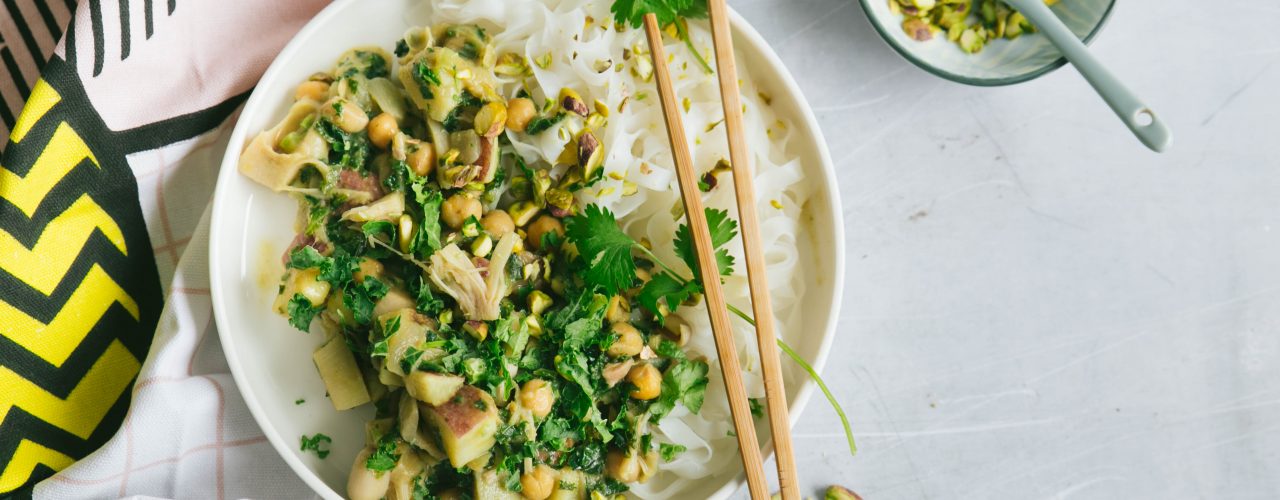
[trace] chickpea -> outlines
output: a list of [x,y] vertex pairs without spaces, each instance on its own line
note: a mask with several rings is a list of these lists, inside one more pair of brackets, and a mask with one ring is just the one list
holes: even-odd
[[546,381],[539,379],[533,379],[524,383],[520,390],[519,395],[521,405],[529,409],[536,419],[541,419],[547,416],[550,412],[555,399],[555,395],[551,387]]
[[307,81],[299,85],[295,92],[295,100],[309,99],[320,102],[324,101],[328,96],[330,85],[327,83],[319,81]]
[[450,197],[443,202],[441,209],[441,218],[450,228],[457,229],[461,228],[467,219],[474,216],[478,219],[482,216],[482,205],[480,201],[472,197],[460,193]]
[[635,482],[638,478],[640,473],[640,462],[633,456],[628,456],[625,452],[617,450],[610,450],[606,457],[606,472],[608,476],[618,481],[625,483]]
[[606,312],[606,319],[611,323],[629,322],[631,309],[629,300],[625,297],[621,295],[616,295],[611,297]]
[[562,237],[564,233],[563,224],[557,219],[549,215],[542,215],[528,226],[526,240],[529,246],[535,250],[542,251],[542,240],[544,235],[553,232]]
[[354,133],[364,129],[370,121],[367,114],[354,102],[341,98],[332,98],[321,107],[321,113],[332,121],[342,130],[349,133]]
[[347,489],[347,497],[357,500],[375,500],[386,496],[392,474],[378,474],[365,467],[365,463],[374,450],[372,446],[367,446],[358,454],[349,474]]
[[513,220],[507,212],[503,210],[495,210],[487,213],[480,221],[486,232],[498,240],[503,236],[514,231],[515,227]]
[[608,347],[607,351],[610,356],[619,357],[630,357],[639,354],[643,347],[644,343],[642,335],[635,327],[625,321],[611,324],[611,330],[617,337],[613,343]]
[[635,388],[631,392],[631,397],[641,400],[650,400],[658,397],[661,391],[660,385],[662,377],[659,371],[653,365],[646,363],[642,363],[632,368],[628,374],[627,379]]
[[507,102],[507,108],[506,127],[519,132],[523,132],[526,128],[529,122],[533,119],[535,112],[535,108],[533,102],[527,98],[515,98]]
[[545,500],[551,495],[555,484],[555,473],[550,467],[540,464],[528,472],[522,474],[520,481],[524,498],[531,500]]
[[411,170],[417,175],[421,177],[427,176],[434,170],[436,162],[436,155],[434,146],[414,140],[409,146],[410,152],[406,158],[406,162]]
[[373,277],[378,278],[383,274],[384,266],[377,260],[370,258],[363,258],[358,265],[358,269],[353,274],[353,279],[356,283],[360,283],[367,277]]
[[368,125],[368,135],[371,143],[380,148],[386,148],[390,143],[392,139],[399,130],[399,128],[394,116],[389,113],[383,112],[371,120]]

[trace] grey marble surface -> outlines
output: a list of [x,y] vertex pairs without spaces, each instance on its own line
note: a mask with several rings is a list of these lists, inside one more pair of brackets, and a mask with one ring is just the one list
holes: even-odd
[[849,263],[839,334],[825,376],[844,403],[855,428],[861,452],[848,456],[835,413],[815,397],[794,431],[802,482],[813,496],[829,483],[844,483],[869,499],[975,498],[1280,498],[1280,125],[1280,32],[1264,20],[1280,17],[1276,0],[1140,0],[1120,2],[1109,25],[1093,44],[1094,52],[1170,122],[1176,137],[1170,153],[1156,156],[1141,146],[1069,66],[1031,83],[986,90],[945,82],[911,66],[880,41],[852,0],[736,0],[731,3],[767,38],[797,79],[820,120],[836,163],[844,209]]

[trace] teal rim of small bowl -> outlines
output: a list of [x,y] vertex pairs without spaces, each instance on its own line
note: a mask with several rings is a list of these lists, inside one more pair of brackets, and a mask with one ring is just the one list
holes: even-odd
[[[869,2],[874,1],[889,1],[887,0],[858,0],[867,18],[868,22],[879,35],[882,40],[896,52],[916,66],[936,76],[962,84],[984,87],[991,87],[1011,85],[1029,81],[1054,71],[1069,63],[1065,56],[1061,56],[1052,62],[1033,71],[1008,77],[998,78],[977,78],[965,76],[943,70],[916,56],[909,50],[897,42],[876,20],[876,15],[871,9]],[[1111,0],[1099,20],[1093,28],[1081,41],[1088,46],[1107,23],[1118,0]]]

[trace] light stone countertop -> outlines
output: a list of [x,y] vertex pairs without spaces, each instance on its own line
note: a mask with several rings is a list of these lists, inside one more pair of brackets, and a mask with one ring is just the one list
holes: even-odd
[[869,499],[964,498],[1280,498],[1280,125],[1280,34],[1269,21],[1280,16],[1276,0],[1213,2],[1201,0],[1121,1],[1093,51],[1168,121],[1176,136],[1169,154],[1148,153],[1070,66],[1022,86],[983,89],[946,82],[912,66],[880,41],[854,0],[735,0],[731,4],[764,35],[794,74],[821,122],[836,165],[844,209],[848,264],[839,335],[824,375],[849,412],[861,452],[850,458],[835,414],[816,393],[794,433],[802,482],[813,496],[829,483],[844,483]]

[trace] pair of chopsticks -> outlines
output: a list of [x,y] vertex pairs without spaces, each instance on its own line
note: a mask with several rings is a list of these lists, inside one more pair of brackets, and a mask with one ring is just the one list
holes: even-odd
[[[743,132],[742,113],[727,8],[725,0],[708,0],[718,81],[721,95],[742,238],[764,382],[769,422],[773,437],[781,497],[785,500],[799,500],[799,494],[787,406],[779,359],[755,202],[752,170]],[[709,277],[719,276],[713,247],[693,168],[677,98],[672,86],[660,29],[655,15],[647,14],[644,22],[665,121],[673,153],[683,203],[697,254],[700,276]],[[742,378],[720,279],[703,279],[705,298],[751,498],[759,500],[769,497],[760,449]]]

